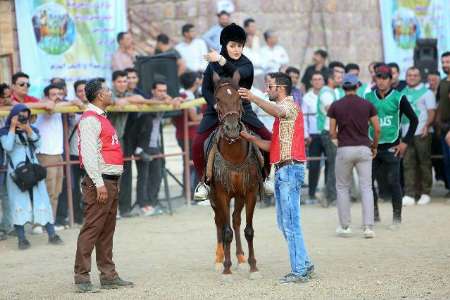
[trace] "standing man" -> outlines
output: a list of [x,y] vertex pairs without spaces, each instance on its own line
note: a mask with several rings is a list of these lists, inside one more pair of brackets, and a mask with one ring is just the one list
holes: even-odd
[[206,69],[207,63],[204,57],[208,52],[208,50],[205,41],[196,37],[197,35],[194,25],[190,24],[185,24],[182,28],[183,41],[176,45],[175,49],[181,56],[183,60],[186,64],[187,70],[195,72],[202,72]]
[[273,72],[278,72],[282,66],[286,66],[289,62],[289,57],[284,47],[279,44],[278,36],[275,31],[271,30],[267,30],[264,34],[264,38],[266,43],[266,45],[261,48],[260,52],[263,59],[263,68],[266,73]]
[[307,92],[312,86],[312,82],[311,82],[313,74],[318,71],[319,73],[320,71],[324,79],[327,74],[328,76],[328,69],[326,66],[326,62],[328,55],[328,54],[325,50],[319,49],[314,52],[313,59],[313,64],[307,67],[301,81],[304,87],[304,91]]
[[221,33],[224,27],[230,25],[230,13],[224,10],[220,11],[217,15],[218,19],[218,24],[217,24],[212,27],[203,35],[203,39],[204,39],[208,47],[209,48],[218,52],[220,52],[221,49],[220,38]]
[[427,77],[427,84],[428,88],[432,91],[435,96],[436,96],[440,82],[441,78],[440,76],[441,76],[439,71],[432,71],[434,72],[430,72]]
[[259,89],[259,90],[263,90],[264,82],[264,75],[263,65],[264,61],[260,51],[261,47],[259,38],[257,34],[257,28],[255,20],[252,18],[248,18],[244,20],[243,26],[245,31],[247,35],[247,39],[243,50],[243,54],[252,62],[254,69],[254,81],[253,86]]
[[295,102],[301,107],[302,107],[303,101],[303,94],[302,92],[297,86],[299,82],[300,76],[300,70],[294,67],[291,66],[286,69],[285,73],[291,78],[292,84],[292,89],[291,94],[294,99]]
[[[432,172],[431,156],[432,126],[435,118],[436,102],[434,94],[421,81],[421,74],[419,69],[413,66],[408,69],[406,75],[407,87],[402,91],[407,97],[418,118],[418,125],[413,138],[403,159],[405,187],[404,196],[402,200],[404,206],[415,205],[415,196],[420,196],[417,204],[422,205],[428,204],[431,200],[430,195],[433,181]],[[409,122],[403,116],[402,121],[402,130],[403,138],[408,130]]]
[[392,88],[395,89],[400,92],[403,91],[403,90],[406,86],[407,85],[405,80],[400,80],[400,69],[398,64],[394,62],[393,63],[389,63],[388,66],[390,67],[392,75]]
[[[396,229],[401,223],[402,201],[402,191],[400,183],[400,159],[404,156],[408,145],[412,140],[417,127],[418,121],[415,113],[406,97],[396,90],[392,88],[392,75],[391,68],[386,65],[382,65],[376,68],[376,89],[366,95],[366,99],[372,103],[377,110],[381,129],[377,154],[372,164],[372,176],[374,181],[377,174],[384,165],[386,173],[383,174],[392,193],[393,219],[393,224],[392,229]],[[408,131],[403,139],[400,138],[400,117],[403,115],[409,119],[410,124]],[[378,195],[373,185],[374,201],[374,215],[375,221],[380,221],[378,206]],[[374,137],[374,129],[371,125],[369,133],[372,140]]]
[[[311,83],[312,88],[307,92],[303,98],[303,103],[308,113],[305,115],[310,141],[308,148],[308,157],[320,157],[324,153],[324,149],[322,145],[320,132],[317,127],[317,121],[318,95],[325,83],[323,75],[320,71],[315,71],[312,76]],[[316,196],[316,191],[319,179],[321,160],[312,160],[308,162],[308,185],[309,203],[313,204],[317,201]]]
[[[338,213],[340,224],[336,231],[339,236],[347,236],[351,234],[350,224],[351,222],[351,212],[350,191],[352,184],[352,177],[353,169],[356,168],[359,178],[360,189],[362,194],[363,234],[365,238],[373,238],[375,235],[373,228],[374,223],[372,183],[372,159],[376,154],[380,129],[376,109],[371,103],[357,96],[357,90],[359,86],[359,81],[356,75],[351,74],[347,74],[344,78],[343,86],[346,96],[340,100],[331,104],[328,113],[330,120],[330,134],[333,139],[337,139],[337,143],[338,147],[337,151],[335,172],[336,176],[337,202]],[[374,129],[373,142],[368,138],[369,121]]]
[[[450,188],[450,144],[447,142],[450,138],[450,51],[441,54],[441,62],[444,73],[447,74],[447,77],[442,79],[439,85],[437,96],[438,102],[438,107],[436,121],[437,128],[440,133],[440,137],[443,155],[444,157],[444,167],[446,182],[446,186]],[[450,205],[450,191],[447,195],[449,198],[447,201]]]
[[241,133],[242,137],[252,142],[265,151],[270,151],[270,162],[275,165],[275,194],[278,225],[287,241],[291,267],[291,272],[280,279],[280,284],[285,284],[297,282],[307,282],[314,268],[306,250],[301,227],[300,206],[301,189],[304,176],[304,164],[306,160],[304,140],[303,115],[300,108],[289,95],[292,87],[291,79],[284,73],[269,73],[269,78],[266,90],[272,103],[255,96],[249,91],[243,88],[239,89],[239,93],[243,99],[249,100],[259,106],[269,114],[275,117],[272,140],[270,141],[260,139],[246,132]]
[[317,103],[317,127],[321,137],[321,141],[326,157],[326,172],[325,176],[326,188],[326,193],[325,197],[321,197],[321,205],[327,208],[330,204],[334,204],[336,200],[336,195],[335,166],[336,146],[332,141],[329,132],[330,127],[329,124],[329,119],[327,116],[327,112],[331,104],[338,99],[335,89],[341,86],[344,74],[339,71],[334,71],[330,70],[331,74],[328,78],[327,85],[320,90]]
[[96,256],[97,266],[100,272],[100,279],[101,287],[108,289],[134,285],[133,283],[121,279],[116,271],[114,263],[112,259],[113,239],[115,228],[119,189],[119,181],[123,168],[123,156],[118,137],[116,131],[106,116],[105,108],[112,104],[112,95],[104,80],[98,78],[86,82],[86,97],[90,103],[87,110],[82,116],[79,124],[78,133],[80,141],[79,148],[80,165],[87,173],[82,182],[82,189],[85,205],[84,210],[85,222],[79,233],[74,270],[74,279],[78,292],[92,292],[96,290],[90,282],[91,256],[94,246],[96,247]]
[[112,71],[123,70],[127,68],[130,68],[134,67],[134,63],[136,54],[134,50],[132,37],[130,33],[126,32],[120,32],[117,36],[117,42],[119,47],[112,57]]

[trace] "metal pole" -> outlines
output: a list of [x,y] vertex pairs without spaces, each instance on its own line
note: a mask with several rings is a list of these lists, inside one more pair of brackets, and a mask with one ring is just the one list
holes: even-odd
[[184,183],[186,201],[189,208],[190,205],[191,207],[191,188],[190,167],[189,134],[189,130],[188,109],[184,109],[183,112],[184,122],[183,120],[184,132],[184,151],[183,155],[184,161],[184,171],[185,185]]
[[64,162],[66,178],[64,179],[66,180],[68,208],[69,218],[69,226],[73,228],[74,222],[73,204],[72,185],[71,167],[70,158],[70,152],[69,135],[68,118],[68,114],[63,114],[63,120],[64,142],[64,147],[65,157]]

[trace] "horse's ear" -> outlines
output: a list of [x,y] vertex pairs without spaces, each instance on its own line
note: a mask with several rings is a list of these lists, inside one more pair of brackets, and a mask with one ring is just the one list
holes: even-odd
[[236,86],[234,87],[239,88],[240,76],[240,74],[238,70],[236,70],[233,75],[232,78],[231,82],[233,86]]
[[220,80],[220,76],[218,75],[219,74],[213,71],[213,82],[215,87],[217,87],[218,84]]

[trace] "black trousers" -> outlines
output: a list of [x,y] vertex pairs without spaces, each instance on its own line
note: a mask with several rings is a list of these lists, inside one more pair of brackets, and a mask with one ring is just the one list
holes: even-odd
[[[125,161],[123,167],[123,171],[120,182],[119,201],[119,210],[121,214],[127,213],[131,210],[132,206],[131,207],[132,199],[132,161]],[[122,144],[124,155],[126,158],[132,155],[134,151],[132,143],[126,138],[125,138]]]
[[[136,161],[138,175],[137,176],[137,186],[136,190],[137,194],[137,198],[136,202],[138,203],[139,207],[151,206],[156,207],[159,203],[158,196],[162,180],[162,174],[163,160],[159,158],[151,161],[144,161],[140,160]],[[159,149],[151,148],[146,150],[147,154],[156,155],[161,153]]]
[[379,151],[376,157],[372,163],[372,182],[373,186],[374,202],[375,214],[379,213],[378,212],[378,194],[376,189],[374,185],[374,182],[377,176],[381,176],[381,171],[384,172],[383,176],[386,180],[386,182],[391,191],[391,195],[393,211],[393,219],[396,221],[401,221],[402,203],[402,191],[400,181],[400,158],[396,157],[394,153],[388,150],[382,150],[384,151]]
[[[71,164],[72,188],[72,195],[74,215],[74,222],[79,224],[83,224],[83,207],[82,196],[80,187],[81,179],[85,172],[81,169],[79,164]],[[68,206],[67,183],[67,177],[63,182],[63,186],[61,194],[59,195],[58,202],[56,218],[56,224],[62,225],[66,223],[66,220],[68,216]],[[78,160],[80,157],[72,155],[70,157],[71,160]]]
[[[308,179],[309,197],[312,198],[314,197],[316,192],[318,183],[320,176],[321,160],[317,160],[313,161],[308,161]],[[311,142],[308,148],[308,156],[313,157],[318,157],[322,156],[325,152],[322,142],[320,134],[314,134],[310,136],[311,138]]]

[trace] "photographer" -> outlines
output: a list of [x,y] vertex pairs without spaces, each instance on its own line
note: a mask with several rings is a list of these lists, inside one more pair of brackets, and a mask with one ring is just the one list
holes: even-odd
[[29,121],[31,113],[29,108],[23,104],[17,104],[12,109],[7,119],[4,127],[0,129],[0,140],[3,148],[6,152],[9,160],[7,174],[7,188],[12,214],[12,219],[18,238],[18,243],[19,249],[23,250],[29,248],[30,244],[25,235],[24,225],[29,222],[45,225],[49,239],[49,243],[57,245],[63,243],[59,236],[55,234],[53,220],[52,210],[49,198],[44,181],[40,181],[27,191],[23,191],[16,183],[17,178],[13,178],[20,164],[26,162],[34,164],[39,164],[35,154],[35,148],[39,146],[40,138],[37,129],[31,126]]

